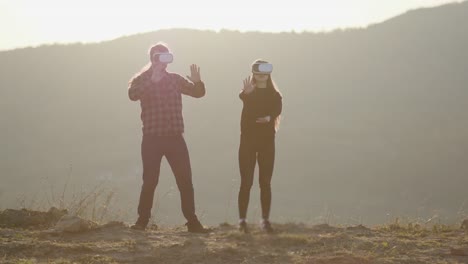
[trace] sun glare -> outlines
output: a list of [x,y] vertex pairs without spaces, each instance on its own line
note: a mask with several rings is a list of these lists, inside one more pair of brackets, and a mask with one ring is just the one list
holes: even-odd
[[98,1],[88,0],[75,1],[47,0],[40,1],[24,0],[0,1],[0,28],[7,40],[1,42],[0,49],[18,42],[33,45],[41,43],[68,42],[92,42],[115,38],[119,36],[170,28],[187,28],[217,30],[226,29],[244,31],[265,31],[276,32],[329,31],[337,28],[362,27],[372,23],[379,22],[405,11],[412,5],[418,7],[453,2],[453,0],[405,0],[405,5],[400,1],[342,0],[310,1],[306,6],[302,0],[290,0],[286,3],[282,2],[261,0],[254,1],[240,0],[233,2],[203,0],[195,1],[181,0],[163,1],[137,0],[124,2],[105,0]]

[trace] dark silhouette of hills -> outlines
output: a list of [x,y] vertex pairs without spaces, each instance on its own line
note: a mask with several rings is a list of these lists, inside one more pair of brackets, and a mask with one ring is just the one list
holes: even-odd
[[[58,191],[71,173],[71,186],[92,185],[103,180],[117,189],[124,202],[115,206],[135,206],[140,184],[140,137],[139,104],[127,99],[127,81],[148,62],[147,51],[151,44],[161,40],[169,44],[176,56],[169,70],[187,75],[191,63],[199,64],[208,93],[204,99],[184,98],[184,114],[186,122],[186,138],[190,148],[198,208],[205,213],[208,222],[235,218],[238,181],[237,155],[241,102],[237,96],[252,61],[258,58],[266,59],[274,64],[273,76],[284,96],[283,123],[277,137],[277,157],[273,185],[273,218],[280,220],[322,220],[378,222],[394,217],[428,217],[439,215],[441,219],[453,219],[467,213],[468,159],[468,75],[468,1],[439,7],[413,10],[384,22],[361,29],[338,30],[330,33],[272,33],[223,31],[217,32],[182,29],[164,30],[131,36],[94,44],[51,45],[0,52],[0,122],[2,126],[0,160],[2,206],[8,207],[20,193],[32,198]],[[159,191],[161,202],[158,208],[160,218],[179,219],[178,194],[164,195],[169,187],[175,185],[172,175],[164,163]],[[258,216],[258,197],[253,193],[250,217]]]

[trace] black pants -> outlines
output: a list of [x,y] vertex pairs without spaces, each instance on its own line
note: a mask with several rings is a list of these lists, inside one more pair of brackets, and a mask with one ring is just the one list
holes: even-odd
[[263,137],[251,136],[241,136],[239,151],[239,164],[241,180],[240,190],[238,197],[239,215],[241,219],[245,219],[246,217],[249,201],[251,188],[253,184],[255,167],[258,160],[259,167],[259,180],[262,212],[262,216],[265,220],[269,218],[271,203],[271,181],[274,167],[275,151],[275,140],[274,136]]
[[195,214],[194,193],[189,155],[185,141],[182,135],[174,136],[166,136],[144,135],[142,140],[141,151],[143,166],[143,184],[141,191],[138,209],[139,218],[138,221],[143,224],[147,224],[151,215],[151,210],[153,203],[155,189],[158,183],[160,172],[160,168],[162,157],[165,156],[174,174],[178,188],[180,192],[182,212],[184,216],[189,222],[198,220]]

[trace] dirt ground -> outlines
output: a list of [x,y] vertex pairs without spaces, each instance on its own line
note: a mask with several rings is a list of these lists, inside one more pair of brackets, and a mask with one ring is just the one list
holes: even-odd
[[392,263],[468,263],[468,230],[457,227],[442,226],[422,227],[418,225],[387,225],[369,228],[364,226],[334,227],[326,224],[312,226],[294,223],[282,224],[274,224],[275,234],[265,234],[255,225],[250,225],[252,232],[248,234],[239,233],[235,225],[224,224],[214,227],[210,234],[187,234],[185,226],[139,231],[130,229],[127,224],[120,222],[112,222],[94,227],[87,230],[73,233],[53,230],[54,225],[66,211],[40,212],[6,210],[0,213],[0,263],[140,263],[308,263],[326,264],[330,263],[347,264]]

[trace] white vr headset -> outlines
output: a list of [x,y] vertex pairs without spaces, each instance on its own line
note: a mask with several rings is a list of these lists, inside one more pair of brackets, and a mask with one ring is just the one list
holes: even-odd
[[271,73],[273,69],[273,65],[270,63],[256,63],[252,65],[252,73],[257,74],[269,74]]
[[172,63],[173,61],[173,54],[171,53],[155,53],[153,56],[153,60],[156,61],[163,63]]

